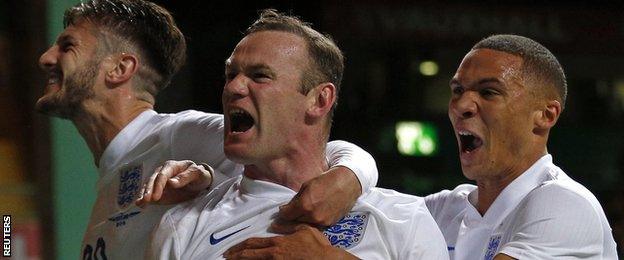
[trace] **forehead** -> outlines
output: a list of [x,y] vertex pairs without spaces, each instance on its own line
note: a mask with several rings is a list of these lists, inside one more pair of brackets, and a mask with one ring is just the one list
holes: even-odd
[[305,41],[301,37],[291,33],[276,31],[263,31],[250,34],[243,38],[238,44],[226,62],[226,65],[244,66],[254,64],[265,64],[271,66],[292,66],[300,68],[307,63],[308,56]]
[[493,78],[501,80],[506,80],[519,79],[522,68],[523,59],[518,56],[504,52],[490,49],[477,49],[469,52],[462,61],[453,79],[462,82],[468,82],[476,80],[480,80],[486,78]]
[[80,22],[76,22],[75,24],[71,24],[66,27],[62,33],[58,36],[57,41],[58,42],[65,40],[73,40],[82,42],[89,45],[93,44],[93,45],[97,43],[97,38],[95,34],[95,26],[89,22],[84,21]]

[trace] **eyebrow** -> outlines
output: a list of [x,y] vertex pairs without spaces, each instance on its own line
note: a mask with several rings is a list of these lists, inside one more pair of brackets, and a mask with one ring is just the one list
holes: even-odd
[[[487,78],[481,79],[476,83],[479,85],[480,85],[488,83],[496,83],[500,84],[501,82],[498,78],[490,77],[492,78]],[[463,86],[457,79],[453,78],[449,83],[449,85],[458,85]]]
[[[265,71],[265,73],[269,74],[270,77],[275,77],[276,75],[274,71],[271,67],[267,65],[262,63],[257,63],[259,64],[254,64],[250,65],[243,69],[246,71]],[[225,59],[225,64],[226,70],[232,67],[236,67],[236,65],[229,59]]]
[[76,39],[72,36],[67,34],[62,34],[64,35],[60,35],[56,41],[57,44],[74,41]]

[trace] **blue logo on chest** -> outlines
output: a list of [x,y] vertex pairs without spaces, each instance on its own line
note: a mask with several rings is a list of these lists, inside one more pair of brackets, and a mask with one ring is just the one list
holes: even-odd
[[323,232],[333,246],[343,249],[348,249],[353,247],[361,241],[365,232],[368,221],[368,212],[351,212],[334,225],[328,228]]
[[119,175],[120,179],[119,187],[117,197],[117,204],[122,208],[124,208],[133,202],[139,191],[141,185],[142,175],[142,165],[137,166],[132,166],[121,170]]
[[238,230],[223,236],[219,238],[215,238],[214,235],[216,233],[212,233],[210,236],[210,244],[213,245],[214,245],[220,242],[237,233],[244,230],[245,229],[249,228],[251,226],[247,226],[247,227],[242,228]]
[[484,258],[484,260],[492,260],[496,254],[498,248],[500,244],[501,236],[502,235],[495,235],[490,238],[486,252]]

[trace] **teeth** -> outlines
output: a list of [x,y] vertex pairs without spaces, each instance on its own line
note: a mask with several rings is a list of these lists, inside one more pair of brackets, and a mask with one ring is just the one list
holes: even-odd
[[462,136],[472,136],[473,134],[467,131],[459,131],[458,134]]
[[48,80],[48,84],[55,84],[59,82],[59,79],[57,78],[49,78]]
[[48,79],[47,83],[50,84],[56,84],[60,82],[60,78],[58,73],[54,72],[50,72],[48,75]]
[[233,109],[229,111],[230,116],[231,115],[242,114],[246,114],[246,112],[244,110],[240,109]]

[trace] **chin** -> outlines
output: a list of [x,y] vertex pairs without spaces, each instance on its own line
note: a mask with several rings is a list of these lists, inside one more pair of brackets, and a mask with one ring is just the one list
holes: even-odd
[[248,153],[249,152],[244,149],[240,149],[243,147],[235,147],[232,145],[227,145],[229,146],[224,146],[224,153],[228,159],[234,162],[241,164],[248,164],[249,158],[250,157]]
[[66,112],[68,111],[62,112],[64,111],[58,103],[59,102],[55,102],[54,97],[44,96],[45,97],[41,97],[36,103],[35,106],[35,110],[40,113],[47,115],[52,116],[63,118],[69,118],[69,113]]
[[479,172],[475,169],[471,167],[465,166],[462,165],[462,172],[465,177],[470,180],[474,181],[476,180],[478,175],[477,172]]

